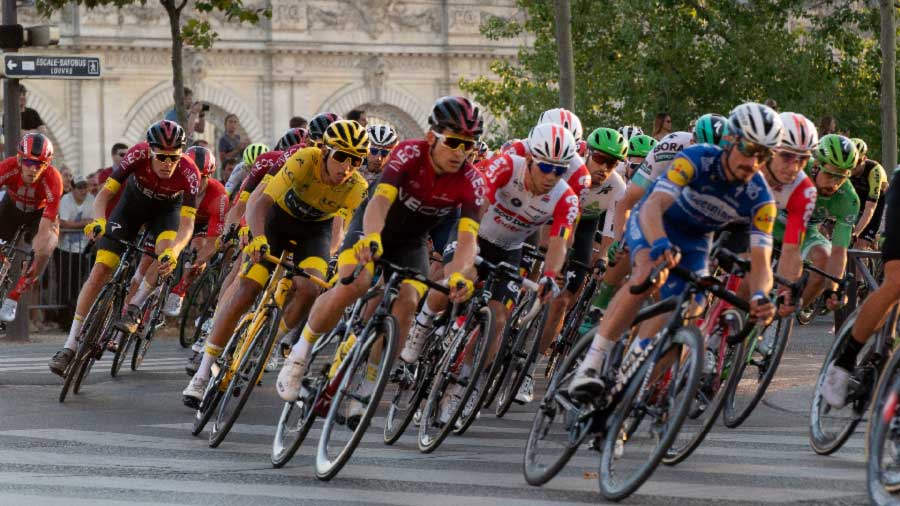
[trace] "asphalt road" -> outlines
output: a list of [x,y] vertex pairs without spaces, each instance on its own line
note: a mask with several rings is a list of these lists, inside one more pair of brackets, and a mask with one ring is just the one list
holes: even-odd
[[[61,335],[40,338],[30,344],[0,343],[0,505],[159,505],[186,504],[247,505],[350,504],[518,506],[602,503],[596,477],[598,454],[582,449],[557,477],[541,488],[527,485],[522,475],[522,454],[535,406],[517,406],[502,420],[485,414],[463,437],[451,436],[434,454],[419,454],[411,429],[394,447],[381,442],[381,418],[377,418],[347,467],[330,483],[315,480],[312,457],[318,433],[316,426],[296,457],[283,469],[272,469],[269,459],[272,435],[281,404],[272,387],[274,374],[266,376],[226,441],[217,449],[208,448],[206,433],[194,438],[189,433],[193,413],[181,404],[180,393],[188,379],[182,368],[187,352],[170,339],[157,341],[140,371],[125,370],[114,380],[108,373],[109,357],[98,363],[80,395],[71,395],[64,405],[57,402],[61,380],[48,372],[45,362],[63,339]],[[808,446],[808,407],[813,383],[833,334],[824,322],[807,327],[796,327],[789,349],[765,401],[742,427],[734,431],[718,426],[690,459],[673,468],[660,467],[646,484],[623,504],[669,505],[734,504],[866,504],[863,426],[841,451],[830,457],[816,456]]]

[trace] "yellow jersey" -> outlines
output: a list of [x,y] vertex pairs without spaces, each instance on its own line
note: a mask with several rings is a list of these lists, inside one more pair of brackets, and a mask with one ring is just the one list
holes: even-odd
[[368,185],[363,176],[356,171],[344,182],[338,185],[331,185],[323,182],[321,174],[324,167],[322,152],[318,147],[309,147],[297,151],[287,160],[282,168],[267,184],[265,194],[269,195],[281,209],[300,221],[320,221],[330,219],[338,213],[346,218],[352,216],[353,212],[366,198]]

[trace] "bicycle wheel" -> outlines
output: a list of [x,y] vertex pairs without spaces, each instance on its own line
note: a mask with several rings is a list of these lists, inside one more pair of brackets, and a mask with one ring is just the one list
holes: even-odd
[[66,370],[62,389],[58,398],[59,402],[64,402],[70,389],[83,369],[85,361],[91,359],[96,352],[95,347],[103,329],[110,325],[116,308],[120,308],[121,304],[116,304],[116,293],[113,284],[107,284],[103,288],[88,313],[78,339],[78,344],[75,355]]
[[135,336],[135,345],[133,351],[131,362],[131,370],[136,371],[142,364],[145,357],[152,343],[152,339],[158,320],[161,316],[161,305],[163,302],[161,294],[168,293],[168,284],[163,282],[163,285],[152,293],[145,302],[142,308],[142,324]]
[[[771,323],[757,338],[755,333],[742,342],[737,356],[743,358],[736,364],[734,373],[736,377],[729,387],[725,401],[723,420],[726,428],[737,428],[747,419],[763,397],[776,372],[785,350],[793,325],[794,318],[788,316]],[[768,339],[773,339],[771,353],[763,353],[759,348],[762,342]]]
[[132,347],[135,343],[135,335],[115,330],[114,334],[110,339],[117,339],[118,343],[111,366],[110,374],[113,378],[117,376],[130,353]]
[[179,331],[179,343],[184,349],[193,345],[199,335],[199,331],[204,321],[211,316],[211,310],[214,306],[220,287],[218,283],[218,270],[219,264],[206,269],[194,282],[189,290],[180,316]]
[[497,356],[489,371],[487,387],[482,404],[485,408],[490,407],[502,387],[502,382],[506,376],[506,372],[509,367],[513,344],[521,326],[520,321],[525,315],[527,310],[531,307],[532,297],[532,292],[528,291],[523,300],[518,303],[510,315],[500,337],[502,339]]
[[551,381],[535,415],[525,448],[523,469],[525,478],[530,485],[539,486],[549,481],[562,469],[586,438],[590,436],[594,407],[581,405],[570,398],[567,391],[568,385],[593,340],[593,336],[586,335],[576,343],[560,367],[558,373]]
[[[486,370],[487,353],[491,346],[490,342],[484,350],[484,358],[481,365],[478,368],[479,373],[473,378],[472,392],[465,397],[459,417],[454,426],[453,433],[457,435],[463,435],[478,417],[484,401],[486,392],[490,387],[490,380],[489,373],[493,368],[493,364],[490,369]],[[493,335],[493,323],[491,323],[491,330]],[[496,337],[492,335],[490,341]]]
[[507,377],[503,381],[503,386],[498,395],[495,413],[497,418],[502,418],[507,412],[514,402],[519,391],[525,378],[531,371],[538,354],[540,345],[540,339],[549,310],[549,306],[547,304],[538,316],[531,321],[526,329],[517,336],[517,341],[513,346],[513,351],[507,371]]
[[281,318],[281,311],[276,307],[264,307],[264,313],[257,331],[254,335],[248,336],[251,340],[219,403],[215,419],[210,432],[209,447],[214,448],[218,447],[225,438],[236,421],[261,376],[277,337],[278,325]]
[[[350,458],[358,445],[378,407],[389,376],[398,338],[397,324],[394,316],[386,315],[363,336],[359,337],[351,352],[352,360],[343,372],[343,378],[333,398],[321,432],[317,447],[315,468],[317,478],[326,482],[336,476]],[[359,391],[366,375],[373,347],[377,342],[382,344],[376,375],[369,395]],[[344,360],[351,359],[350,354]]]
[[[314,383],[307,388],[309,395],[292,402],[285,402],[277,423],[271,451],[271,461],[274,468],[281,468],[290,461],[303,442],[317,417],[315,407],[320,400],[321,395],[328,383],[327,369],[314,377],[308,377],[303,380],[311,379]],[[311,355],[308,360],[311,365],[314,361],[316,356]]]
[[[440,367],[435,375],[425,406],[421,412],[418,437],[418,447],[421,453],[432,453],[454,428],[456,422],[473,392],[478,384],[478,377],[483,367],[493,334],[493,312],[488,306],[480,308],[465,324],[454,338],[453,342],[442,358]],[[443,402],[451,385],[463,388],[458,404],[446,420],[440,421]],[[474,356],[469,377],[464,377],[463,368],[467,351]]]
[[426,340],[428,344],[424,353],[413,367],[413,373],[411,378],[403,378],[400,382],[388,386],[394,386],[393,391],[388,391],[386,395],[390,400],[385,418],[383,437],[385,444],[392,445],[400,438],[408,426],[422,402],[428,394],[435,369],[440,360],[442,347],[437,343],[444,338],[433,333]]
[[867,471],[867,485],[869,497],[873,505],[883,506],[900,504],[900,408],[900,357],[899,353],[893,353],[879,380],[869,418],[866,439]]
[[89,372],[96,361],[96,359],[93,355],[82,361],[82,365],[78,373],[72,388],[73,393],[77,395],[80,393],[82,382]]
[[668,356],[674,363],[658,374],[653,370],[651,361],[646,361],[629,383],[611,418],[603,445],[599,477],[601,494],[608,500],[619,501],[634,493],[650,476],[670,447],[690,409],[702,374],[703,342],[699,329],[695,327],[683,327],[676,330],[660,356],[664,359]]
[[247,336],[246,336],[251,320],[245,317],[239,324],[236,330],[212,369],[211,377],[206,387],[202,398],[195,415],[192,430],[192,435],[196,436],[200,434],[216,410],[226,387],[223,383],[230,369],[231,362],[234,358],[234,352]]

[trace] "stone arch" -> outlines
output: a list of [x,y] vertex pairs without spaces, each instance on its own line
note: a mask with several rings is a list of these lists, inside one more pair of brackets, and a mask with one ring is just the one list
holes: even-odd
[[[353,109],[364,105],[374,110],[385,111],[398,118],[397,126],[402,126],[409,131],[401,132],[405,137],[420,137],[427,128],[427,122],[429,110],[418,101],[416,97],[398,88],[386,85],[378,92],[371,86],[362,85],[354,87],[345,87],[339,90],[321,104],[319,111],[332,111],[340,114],[344,114]],[[414,130],[413,124],[419,129]]]
[[[78,158],[79,152],[78,143],[58,107],[54,105],[51,99],[36,87],[28,86],[28,93],[27,106],[37,111],[40,115],[44,122],[55,148],[54,153],[54,165],[58,166],[73,162]],[[75,169],[84,174],[83,166]],[[67,161],[66,154],[70,155]]]
[[[126,115],[124,135],[133,142],[142,137],[148,125],[161,117],[168,110],[172,107],[172,89],[170,81],[163,81],[154,86],[139,100],[133,105]],[[194,96],[204,101],[217,106],[223,110],[237,114],[246,133],[252,139],[261,139],[265,135],[259,117],[235,94],[225,87],[200,83],[193,86]]]

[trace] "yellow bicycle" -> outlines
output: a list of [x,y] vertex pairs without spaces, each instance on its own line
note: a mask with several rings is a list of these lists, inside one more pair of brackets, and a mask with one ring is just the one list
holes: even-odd
[[276,265],[263,291],[258,297],[254,308],[243,315],[222,353],[212,367],[212,374],[196,414],[192,434],[198,435],[215,413],[215,417],[210,432],[209,445],[214,448],[221,444],[238,418],[254,387],[260,382],[265,366],[274,347],[286,297],[291,287],[291,278],[297,275],[309,279],[322,288],[330,287],[329,283],[307,273],[294,265],[288,247],[280,258],[267,254],[263,256],[263,260]]

